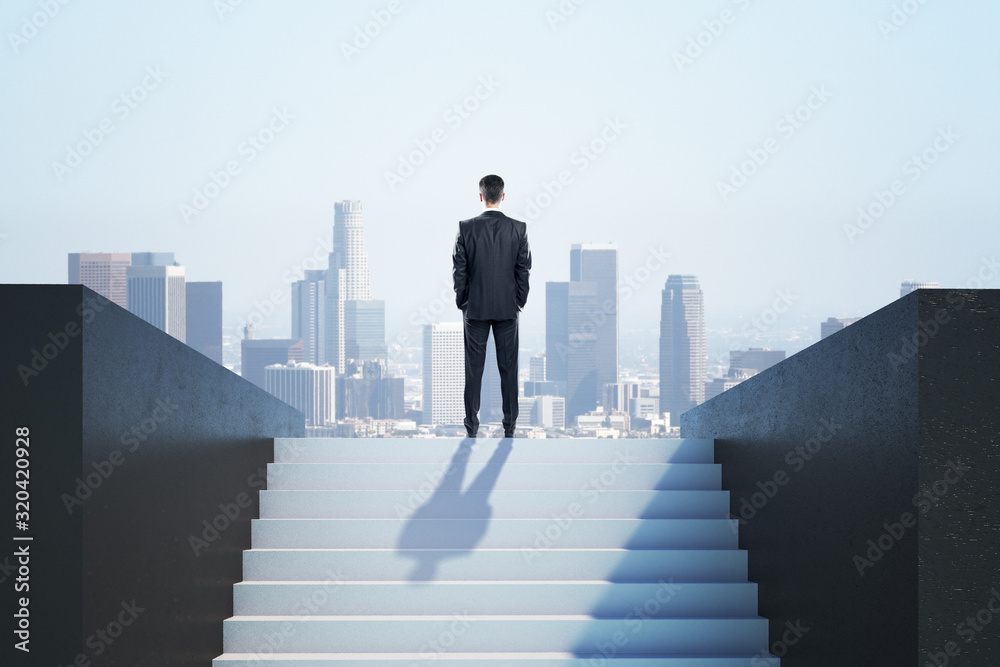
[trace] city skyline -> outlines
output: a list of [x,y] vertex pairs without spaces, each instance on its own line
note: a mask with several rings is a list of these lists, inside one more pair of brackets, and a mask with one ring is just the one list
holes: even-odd
[[[459,318],[448,299],[448,259],[455,223],[479,210],[475,184],[484,173],[501,173],[508,185],[503,211],[529,223],[535,287],[567,275],[566,243],[617,243],[621,275],[634,276],[654,249],[670,255],[663,268],[619,304],[622,328],[655,332],[659,289],[668,273],[699,275],[711,302],[706,312],[707,329],[739,332],[786,293],[793,304],[762,335],[808,322],[867,314],[891,302],[902,279],[936,281],[944,287],[964,287],[989,268],[998,199],[989,177],[1000,140],[992,75],[1000,10],[994,3],[924,4],[900,26],[891,25],[892,3],[845,2],[834,6],[733,2],[734,21],[715,39],[705,26],[719,19],[712,7],[646,2],[579,5],[570,17],[536,3],[441,3],[402,10],[363,50],[344,53],[378,8],[348,3],[244,3],[220,16],[207,5],[143,5],[82,11],[68,4],[30,39],[19,34],[39,5],[15,0],[0,8],[0,22],[15,39],[1,55],[0,80],[13,97],[0,135],[8,152],[0,201],[0,281],[61,283],[64,252],[169,247],[185,259],[191,281],[221,280],[228,286],[223,323],[231,337],[256,313],[260,336],[290,336],[289,284],[325,263],[334,200],[365,201],[373,293],[386,300],[387,337],[418,339],[424,322]],[[503,56],[469,48],[476,56],[458,61],[427,47],[427,36],[447,35],[459,45],[517,36],[524,48]],[[526,341],[539,339],[545,314],[540,300],[529,297],[522,328]]]

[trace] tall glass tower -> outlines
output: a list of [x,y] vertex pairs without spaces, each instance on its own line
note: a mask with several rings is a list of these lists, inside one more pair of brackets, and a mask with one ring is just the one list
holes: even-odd
[[705,392],[707,353],[703,293],[697,277],[686,275],[669,275],[662,293],[660,332],[660,412],[670,412],[671,426],[678,426],[682,413],[705,401]]

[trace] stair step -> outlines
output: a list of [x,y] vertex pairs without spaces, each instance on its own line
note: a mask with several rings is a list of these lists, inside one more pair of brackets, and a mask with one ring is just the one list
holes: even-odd
[[312,489],[317,490],[405,490],[427,493],[439,488],[469,489],[574,490],[588,489],[653,490],[721,490],[721,466],[717,464],[661,464],[616,462],[583,464],[577,463],[508,463],[501,466],[493,465],[469,464],[465,470],[459,470],[437,463],[305,463],[268,463],[267,468],[267,489],[272,490]]
[[234,614],[239,616],[300,615],[446,615],[459,608],[472,615],[590,615],[600,617],[663,618],[687,616],[694,617],[751,617],[757,615],[757,585],[753,583],[684,583],[667,581],[652,583],[612,583],[604,581],[579,582],[497,581],[450,582],[433,581],[416,584],[406,581],[328,581],[244,582],[236,584],[234,590]]
[[[269,490],[260,492],[260,519],[292,518],[410,518],[417,510],[423,518],[462,518],[486,504],[492,507],[492,518],[545,518],[568,512],[574,504],[581,506],[583,516],[589,518],[659,519],[676,518],[727,518],[729,514],[729,493],[725,491],[680,490],[656,491],[588,490],[563,490],[521,491],[517,490],[477,491],[442,491],[436,494],[431,491],[377,490]],[[432,495],[436,502],[428,503]]]
[[332,580],[401,580],[410,578],[417,563],[432,560],[438,565],[434,579],[463,581],[484,580],[529,581],[568,580],[630,582],[656,582],[660,579],[677,582],[747,582],[747,551],[734,549],[716,550],[651,550],[550,548],[546,550],[520,549],[435,550],[357,549],[301,549],[249,549],[243,553],[243,581]]
[[738,545],[738,521],[734,519],[596,519],[576,518],[520,519],[491,519],[488,514],[476,519],[412,519],[407,521],[394,519],[254,519],[251,523],[251,548],[367,548],[448,549],[509,548],[542,549],[554,546],[566,548],[693,549],[736,549]]
[[[485,463],[501,446],[509,449],[508,463],[609,463],[621,457],[625,462],[646,463],[714,463],[714,442],[710,439],[603,439],[595,438],[533,439],[509,440],[477,438],[469,441],[462,453],[470,462]],[[447,463],[460,449],[464,439],[412,439],[404,444],[391,439],[319,438],[276,438],[274,445],[274,463]]]
[[347,666],[356,664],[368,667],[412,667],[440,661],[450,667],[510,667],[525,663],[537,667],[593,667],[598,666],[617,667],[779,667],[779,659],[764,653],[732,655],[684,655],[643,656],[625,655],[606,658],[600,653],[582,658],[570,653],[313,653],[269,653],[264,654],[250,653],[227,653],[214,659],[212,667],[327,667],[331,664]]
[[515,616],[471,616],[460,607],[447,616],[283,616],[259,617],[234,616],[224,621],[223,634],[224,652],[340,652],[411,651],[426,653],[436,645],[449,651],[488,652],[541,652],[567,650],[578,655],[590,656],[665,653],[693,654],[702,653],[753,653],[768,644],[767,620],[759,617],[738,618],[630,619],[611,619],[576,616],[519,615]]

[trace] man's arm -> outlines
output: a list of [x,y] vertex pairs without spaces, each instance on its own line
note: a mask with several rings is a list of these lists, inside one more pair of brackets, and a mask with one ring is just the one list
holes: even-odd
[[463,309],[467,298],[468,279],[466,250],[462,236],[460,223],[453,250],[453,276],[454,288],[456,295],[456,304],[459,309]]
[[519,311],[523,308],[526,303],[529,290],[529,274],[531,266],[531,256],[530,249],[527,238],[527,230],[525,225],[524,232],[520,236],[515,267],[516,299]]

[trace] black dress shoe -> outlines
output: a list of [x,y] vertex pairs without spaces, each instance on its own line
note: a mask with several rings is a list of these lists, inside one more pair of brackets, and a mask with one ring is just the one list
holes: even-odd
[[514,438],[515,436],[513,432],[507,433],[509,432],[505,432],[504,437],[507,438]]

